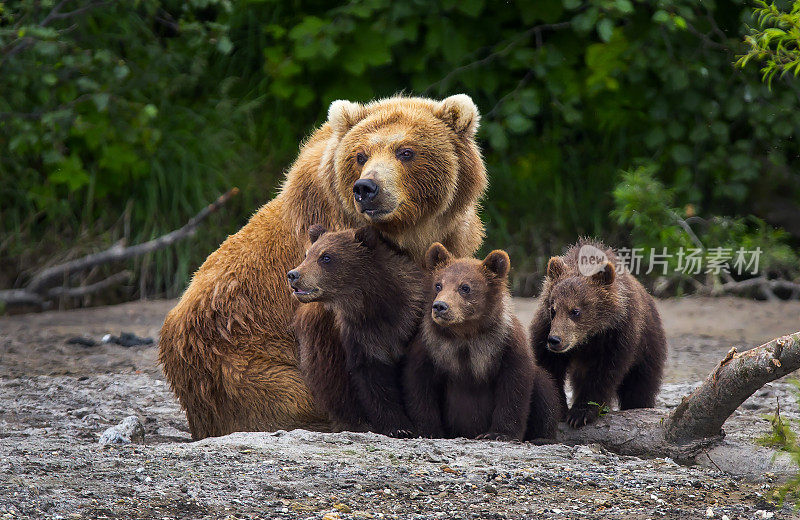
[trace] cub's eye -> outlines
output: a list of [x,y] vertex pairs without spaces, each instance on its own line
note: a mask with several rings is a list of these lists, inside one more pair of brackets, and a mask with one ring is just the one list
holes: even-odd
[[442,287],[441,283],[436,283],[434,287],[437,293],[441,291]]
[[470,293],[471,289],[471,287],[467,284],[462,284],[459,288],[460,291],[465,295]]
[[556,311],[555,307],[554,306],[550,308],[550,312],[551,318],[554,317],[555,317]]
[[581,314],[581,310],[577,308],[573,308],[569,313],[570,317],[575,318],[579,317]]
[[326,254],[324,254],[320,256],[319,262],[325,264],[326,264],[331,262],[331,258],[330,255]]
[[404,161],[409,161],[413,159],[415,155],[414,151],[407,148],[397,150],[396,155],[397,159]]
[[367,156],[363,153],[360,152],[356,154],[356,162],[360,165],[364,165],[367,161]]

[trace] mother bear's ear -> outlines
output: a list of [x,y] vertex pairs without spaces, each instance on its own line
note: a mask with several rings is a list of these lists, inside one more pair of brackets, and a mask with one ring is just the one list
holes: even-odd
[[327,232],[327,229],[323,225],[319,224],[314,224],[309,228],[308,233],[309,239],[312,244],[317,241],[320,236]]
[[479,126],[480,115],[477,107],[471,98],[465,94],[458,94],[446,98],[440,102],[434,111],[435,115],[446,123],[459,135],[466,138],[470,138],[474,136]]
[[366,225],[356,230],[354,234],[355,240],[369,249],[375,249],[380,241],[379,231],[374,227],[370,225]]
[[331,103],[328,112],[328,121],[335,132],[342,134],[345,133],[359,122],[367,116],[367,109],[361,104],[345,100],[336,100]]

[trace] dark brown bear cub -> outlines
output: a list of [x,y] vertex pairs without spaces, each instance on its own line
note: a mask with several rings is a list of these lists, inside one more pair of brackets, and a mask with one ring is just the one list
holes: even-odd
[[[531,326],[531,341],[538,363],[553,374],[561,390],[561,399],[566,411],[565,378],[569,373],[574,394],[572,406],[567,415],[567,423],[575,428],[592,422],[598,417],[601,409],[616,397],[621,409],[652,407],[660,387],[667,346],[660,318],[653,299],[630,273],[615,271],[616,257],[611,249],[601,243],[582,239],[562,257],[552,257],[549,261],[538,308]],[[588,266],[585,260],[592,256],[600,259],[594,269],[579,268],[579,261]]]
[[557,390],[551,376],[536,366],[521,325],[512,310],[507,283],[510,261],[505,251],[493,251],[482,261],[474,259],[454,259],[443,245],[436,243],[426,253],[426,266],[431,274],[428,290],[427,310],[418,334],[411,346],[404,376],[406,407],[420,435],[432,437],[458,437],[500,439],[553,438],[560,414]]
[[[423,301],[422,274],[413,261],[388,242],[371,226],[336,232],[327,232],[321,226],[312,226],[308,233],[312,244],[303,262],[287,274],[295,297],[302,303],[319,302],[302,306],[296,313],[294,327],[298,341],[301,367],[315,399],[342,429],[365,429],[393,436],[409,436],[413,427],[403,407],[400,363],[420,321]],[[321,307],[329,309],[333,315],[323,312]]]

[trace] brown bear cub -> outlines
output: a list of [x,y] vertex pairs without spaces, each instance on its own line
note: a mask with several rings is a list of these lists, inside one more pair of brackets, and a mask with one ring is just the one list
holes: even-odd
[[410,350],[404,373],[406,407],[420,435],[432,437],[462,437],[495,439],[552,438],[561,414],[557,388],[549,374],[537,367],[520,323],[513,313],[507,283],[510,261],[505,251],[494,250],[482,261],[474,259],[454,259],[442,244],[434,243],[426,254],[426,266],[430,274],[426,315]]
[[[562,403],[566,411],[565,378],[569,374],[574,394],[573,403],[566,417],[568,424],[576,428],[593,422],[599,415],[602,407],[608,406],[615,396],[621,409],[652,407],[659,390],[666,356],[667,346],[660,318],[653,299],[631,273],[615,271],[616,257],[611,249],[599,242],[581,239],[561,257],[552,257],[549,261],[538,308],[531,325],[531,341],[538,363],[551,372],[560,388]],[[595,268],[584,268],[590,255],[597,259]]]
[[309,229],[311,245],[302,263],[287,274],[295,297],[302,303],[319,302],[313,305],[303,305],[297,312],[294,324],[300,352],[300,364],[315,400],[324,408],[340,428],[355,430],[365,429],[393,436],[411,436],[413,426],[404,409],[401,385],[401,364],[407,345],[416,333],[421,317],[423,301],[422,272],[412,260],[387,241],[371,226],[336,232],[328,232],[317,224]]

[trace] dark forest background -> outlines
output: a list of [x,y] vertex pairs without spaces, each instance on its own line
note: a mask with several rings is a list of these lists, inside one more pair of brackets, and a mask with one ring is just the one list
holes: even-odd
[[[761,268],[768,278],[797,279],[800,230],[800,83],[793,79],[800,67],[763,82],[758,60],[739,66],[749,48],[745,38],[758,23],[751,4],[738,1],[651,0],[417,1],[364,0],[338,5],[329,2],[288,0],[244,1],[204,0],[74,1],[19,0],[0,4],[0,288],[20,287],[39,269],[123,242],[133,245],[179,227],[221,193],[237,185],[242,193],[209,219],[194,238],[127,262],[134,275],[128,284],[67,303],[74,305],[181,294],[197,265],[230,233],[235,232],[259,206],[271,198],[304,139],[323,121],[330,101],[340,98],[363,101],[400,92],[437,98],[463,92],[473,97],[483,116],[479,136],[492,183],[482,208],[488,234],[483,250],[506,248],[512,257],[516,293],[534,294],[545,260],[581,235],[595,235],[615,246],[660,247],[761,247]],[[701,277],[648,280],[673,295],[724,282]],[[82,274],[70,283],[92,283],[120,267],[103,266]]]

